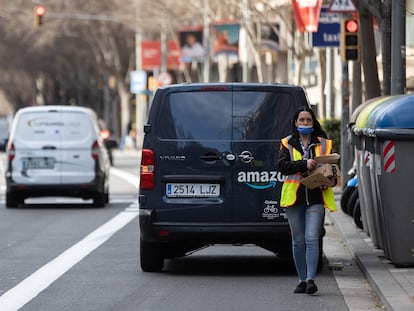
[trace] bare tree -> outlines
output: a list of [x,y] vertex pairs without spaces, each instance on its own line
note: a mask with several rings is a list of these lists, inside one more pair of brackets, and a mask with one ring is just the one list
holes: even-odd
[[[391,52],[390,48],[391,44],[391,0],[355,0],[361,15],[362,14],[366,16],[366,10],[375,17],[378,23],[381,34],[382,68],[383,72],[382,77],[383,81],[382,94],[387,95],[391,93]],[[363,40],[369,40],[369,34],[363,34]],[[371,53],[366,53],[365,57],[374,57]],[[369,41],[363,41],[365,46],[366,44],[369,48]],[[369,91],[373,91],[373,96],[377,93],[374,89]],[[372,68],[372,63],[370,67]]]

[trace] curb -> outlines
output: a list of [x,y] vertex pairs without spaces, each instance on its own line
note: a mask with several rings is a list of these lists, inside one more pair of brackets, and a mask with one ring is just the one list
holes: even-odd
[[368,243],[370,239],[364,232],[356,227],[351,221],[351,219],[340,210],[333,213],[327,213],[335,227],[340,234],[347,245],[357,264],[377,294],[379,298],[384,305],[386,310],[397,311],[414,310],[414,301],[411,301],[410,296],[396,279],[390,271],[390,266],[379,258],[385,258],[383,251],[375,248],[372,244]]

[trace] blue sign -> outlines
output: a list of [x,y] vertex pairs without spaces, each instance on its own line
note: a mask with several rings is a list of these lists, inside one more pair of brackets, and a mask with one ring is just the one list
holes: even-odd
[[318,27],[318,31],[312,33],[312,47],[339,47],[340,43],[341,29],[340,28],[341,17],[339,13],[329,12],[327,7],[322,7]]
[[144,93],[146,91],[147,85],[147,74],[144,70],[140,70],[138,71],[131,71],[130,76],[130,89],[131,93],[136,94]]

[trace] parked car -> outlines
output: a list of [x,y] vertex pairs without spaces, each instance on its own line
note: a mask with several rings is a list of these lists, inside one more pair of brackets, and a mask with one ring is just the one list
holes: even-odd
[[301,87],[275,84],[211,83],[172,85],[160,88],[156,91],[144,130],[139,196],[140,212],[139,216],[140,232],[140,262],[143,271],[162,271],[165,258],[182,256],[191,251],[214,244],[254,244],[274,252],[279,256],[291,259],[291,240],[286,214],[279,206],[280,192],[284,177],[278,170],[277,164],[280,140],[289,134],[294,111],[300,106],[309,105],[304,91]]
[[89,108],[73,106],[37,106],[19,109],[12,123],[7,149],[6,190],[6,206],[10,208],[23,204],[26,197],[61,196],[79,197],[85,199],[92,199],[95,206],[103,206],[109,201],[109,174],[110,164],[108,153],[100,136],[96,114]]

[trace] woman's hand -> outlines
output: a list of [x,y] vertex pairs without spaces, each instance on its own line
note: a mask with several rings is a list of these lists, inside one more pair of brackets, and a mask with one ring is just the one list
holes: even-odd
[[330,187],[335,187],[337,183],[337,182],[336,178],[330,178],[330,181],[332,181],[328,184],[321,185],[320,188],[321,191],[325,191]]
[[317,166],[317,162],[316,161],[312,159],[308,159],[307,162],[307,169],[310,171],[314,170]]

